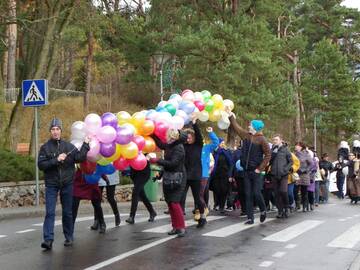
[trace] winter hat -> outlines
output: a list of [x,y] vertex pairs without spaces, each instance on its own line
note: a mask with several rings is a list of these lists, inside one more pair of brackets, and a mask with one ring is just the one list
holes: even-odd
[[261,131],[264,127],[264,122],[261,120],[252,120],[251,122],[251,126],[253,127],[256,132],[257,132]]
[[62,122],[61,120],[57,118],[53,118],[51,122],[50,123],[49,129],[50,131],[53,127],[57,127],[61,129],[62,131]]
[[360,147],[360,141],[358,140],[354,140],[353,145],[353,147]]
[[341,141],[340,143],[340,147],[338,148],[343,148],[350,149],[348,142],[344,141]]

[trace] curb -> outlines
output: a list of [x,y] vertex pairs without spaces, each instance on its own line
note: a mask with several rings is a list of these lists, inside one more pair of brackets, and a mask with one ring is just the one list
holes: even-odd
[[351,264],[349,268],[347,269],[350,270],[359,270],[360,268],[360,252],[355,259]]

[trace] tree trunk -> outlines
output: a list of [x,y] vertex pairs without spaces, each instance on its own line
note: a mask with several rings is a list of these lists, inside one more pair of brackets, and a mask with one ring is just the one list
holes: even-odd
[[91,89],[92,73],[93,58],[94,40],[93,33],[94,32],[90,31],[87,36],[88,40],[88,51],[86,67],[86,82],[84,100],[84,111],[85,113],[89,112],[90,96]]
[[232,11],[233,15],[236,15],[238,10],[239,2],[239,0],[232,0]]
[[297,50],[294,51],[293,60],[294,68],[293,72],[293,76],[294,96],[296,109],[295,124],[295,140],[297,141],[301,141],[303,136],[302,137],[301,122],[301,106],[299,89],[298,72],[298,66],[299,58]]
[[16,11],[16,0],[9,0],[9,9],[8,32],[8,51],[7,74],[7,78],[6,87],[9,88],[16,88],[16,72],[17,38],[17,34]]

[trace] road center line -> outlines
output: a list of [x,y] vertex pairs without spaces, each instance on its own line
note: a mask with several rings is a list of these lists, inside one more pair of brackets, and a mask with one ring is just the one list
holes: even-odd
[[84,270],[96,270],[104,267],[124,259],[128,257],[146,250],[158,245],[159,245],[173,239],[177,237],[176,235],[174,236],[170,236],[156,241],[146,245],[137,248],[121,254],[119,255],[97,264],[89,267]]
[[36,231],[36,229],[26,229],[28,230],[17,231],[14,233],[21,234],[29,232]]
[[292,239],[297,237],[302,234],[318,226],[324,222],[325,221],[313,220],[306,220],[294,225],[289,227],[283,230],[268,236],[262,240],[281,242],[286,242]]
[[0,235],[0,238],[4,238],[8,236],[6,235]]

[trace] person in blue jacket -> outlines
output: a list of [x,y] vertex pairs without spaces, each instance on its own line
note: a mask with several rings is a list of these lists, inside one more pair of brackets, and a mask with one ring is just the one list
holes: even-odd
[[219,144],[219,140],[217,136],[211,127],[207,127],[206,130],[208,132],[209,140],[210,138],[210,143],[204,145],[202,149],[201,159],[202,169],[202,177],[200,183],[201,183],[200,192],[200,199],[205,206],[206,206],[205,210],[205,214],[206,216],[209,212],[208,208],[209,198],[209,179],[211,171],[210,166],[210,157],[215,150],[218,146]]
[[225,142],[220,137],[220,143],[218,147],[214,153],[214,159],[215,161],[214,168],[211,174],[210,187],[209,187],[214,193],[216,200],[219,205],[220,211],[221,214],[225,213],[224,207],[225,207],[226,200],[229,190],[230,185],[230,181],[232,181],[233,167],[232,155],[230,151],[226,147]]

